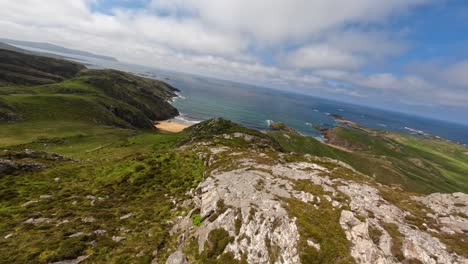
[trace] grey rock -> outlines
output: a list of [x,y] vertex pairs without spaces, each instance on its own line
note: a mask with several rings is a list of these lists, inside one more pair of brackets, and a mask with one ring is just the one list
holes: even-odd
[[[350,243],[350,253],[357,263],[374,264],[398,263],[392,252],[392,238],[383,226],[383,222],[396,225],[403,241],[402,252],[406,260],[413,259],[426,263],[468,263],[467,259],[449,251],[443,243],[429,233],[407,222],[406,218],[410,213],[385,200],[373,184],[333,177],[333,171],[321,166],[322,162],[333,163],[357,173],[348,165],[334,160],[309,156],[303,157],[309,162],[299,162],[285,163],[288,154],[282,153],[269,162],[262,163],[257,157],[268,160],[268,155],[258,150],[232,155],[223,155],[232,149],[215,147],[208,141],[184,147],[191,148],[197,153],[206,152],[201,156],[208,160],[208,167],[217,164],[217,159],[229,156],[234,167],[230,168],[217,167],[201,182],[196,191],[190,193],[190,203],[198,209],[204,223],[198,227],[193,226],[190,212],[184,217],[173,218],[174,225],[170,235],[178,235],[177,240],[180,251],[190,237],[198,240],[199,252],[203,252],[205,243],[211,230],[221,228],[226,230],[233,239],[226,247],[222,253],[232,253],[235,259],[240,260],[244,255],[248,262],[265,264],[274,261],[269,257],[272,245],[279,254],[275,263],[300,263],[298,248],[300,236],[295,218],[289,215],[284,206],[287,199],[294,198],[306,203],[313,204],[318,210],[320,203],[331,203],[334,210],[341,212],[339,223]],[[415,199],[436,208],[434,215],[445,228],[446,234],[449,230],[465,232],[465,194],[457,193],[446,196],[422,196]],[[315,194],[294,190],[296,180],[308,181],[323,189]],[[307,245],[321,251],[320,244],[307,237]],[[369,234],[369,228],[378,229],[380,234],[378,241]],[[222,136],[226,139],[245,136],[240,133]],[[219,212],[217,204],[222,200],[225,208]],[[350,198],[345,200],[339,198],[344,195]]]
[[70,238],[79,237],[85,235],[85,233],[83,232],[78,232],[69,236]]
[[117,242],[117,243],[122,241],[126,239],[125,237],[119,236],[113,236],[112,239],[113,241]]
[[80,220],[84,223],[92,223],[96,221],[97,220],[93,217],[84,217]]
[[31,218],[25,221],[24,223],[30,224],[37,225],[45,223],[49,223],[52,221],[48,218],[44,218],[42,217],[40,218]]
[[56,262],[51,263],[53,264],[78,264],[84,261],[91,256],[87,255],[85,256],[81,256],[77,258],[72,260],[68,260]]
[[105,236],[107,233],[107,231],[105,230],[95,230],[93,233],[99,236]]
[[40,202],[37,200],[32,200],[27,202],[26,202],[21,205],[24,207],[26,207],[32,204]]
[[166,264],[189,264],[189,263],[185,255],[180,251],[176,251],[170,255],[166,261]]
[[34,162],[19,162],[7,159],[1,159],[0,157],[0,174],[9,174],[14,173],[20,171],[31,171],[38,170],[48,167],[45,165],[40,163]]
[[132,214],[134,213],[131,213],[127,214],[123,216],[120,217],[120,220],[124,220],[129,218],[134,215]]

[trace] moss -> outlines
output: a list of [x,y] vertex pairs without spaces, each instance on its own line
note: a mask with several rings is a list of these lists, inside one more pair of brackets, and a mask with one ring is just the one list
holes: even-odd
[[186,244],[186,245],[183,249],[183,253],[186,255],[190,262],[191,263],[198,263],[198,261],[200,258],[199,250],[199,246],[198,239],[193,237],[191,237]]
[[201,215],[199,214],[194,214],[192,217],[192,221],[193,225],[197,226],[197,227],[202,225],[203,221],[202,222]]
[[379,245],[380,239],[382,235],[382,231],[379,229],[371,225],[369,225],[368,229],[369,235],[374,244]]
[[216,204],[217,206],[215,212],[209,216],[208,221],[211,222],[215,221],[219,216],[220,215],[224,213],[227,209],[228,208],[225,204],[223,199],[219,199]]
[[[298,231],[301,236],[298,245],[298,250],[302,263],[354,263],[354,260],[350,254],[350,245],[339,223],[341,211],[333,207],[326,199],[322,199],[318,209],[309,203],[305,203],[296,199],[288,199],[285,205],[289,215],[297,218]],[[308,181],[296,181],[295,189],[308,192],[314,195],[320,195],[324,193],[323,189],[319,186],[313,184]],[[321,246],[320,252],[306,243],[309,238],[311,238]]]
[[243,218],[242,216],[242,212],[240,208],[238,208],[236,212],[236,217],[234,225],[235,227],[235,231],[236,235],[239,235],[242,225]]
[[355,215],[355,216],[358,220],[362,222],[366,222],[367,220],[366,216],[363,215],[358,213],[358,214]]
[[265,240],[265,245],[268,250],[268,254],[270,259],[270,263],[276,263],[279,259],[281,255],[281,248],[277,245],[273,243],[269,237],[266,237]]
[[392,239],[392,243],[391,250],[393,256],[400,261],[404,260],[405,258],[403,254],[402,248],[403,246],[403,241],[404,237],[400,232],[397,225],[392,223],[385,223],[385,222],[381,224],[387,232],[388,232]]
[[257,210],[254,205],[251,204],[250,206],[249,215],[249,221],[252,221],[257,211]]
[[238,260],[234,258],[234,254],[230,252],[229,252],[221,255],[216,261],[216,263],[223,264],[248,264],[246,256],[244,254],[241,258],[241,260]]
[[219,229],[215,229],[210,232],[204,246],[204,250],[201,255],[202,260],[203,259],[210,260],[215,260],[218,256],[222,254],[225,248],[229,243],[233,241],[233,237],[231,237],[227,231],[221,228],[217,228]]
[[436,234],[432,233],[432,235],[440,239],[442,243],[444,243],[449,249],[450,250],[460,255],[468,258],[468,239],[466,235],[467,234],[458,234],[450,235],[443,233],[438,233]]
[[262,191],[265,187],[265,183],[263,179],[259,179],[256,184],[255,187],[257,191]]

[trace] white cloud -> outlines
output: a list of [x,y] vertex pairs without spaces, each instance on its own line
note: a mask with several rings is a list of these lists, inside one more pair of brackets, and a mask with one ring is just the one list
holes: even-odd
[[464,60],[457,63],[448,67],[443,73],[445,80],[449,83],[454,85],[463,87],[468,90],[468,60]]
[[[117,6],[103,14],[90,7],[106,0],[24,0],[18,1],[0,0],[0,36],[18,39],[48,42],[117,57],[124,61],[246,82],[287,89],[297,88],[304,92],[313,91],[317,94],[340,94],[344,96],[374,99],[398,97],[408,101],[462,106],[468,104],[468,60],[448,65],[438,65],[424,74],[412,71],[407,74],[398,75],[388,72],[368,74],[361,73],[364,66],[370,66],[405,51],[409,44],[399,35],[388,31],[384,25],[392,17],[406,12],[416,6],[437,0],[392,0],[386,1],[364,0],[255,0],[151,0],[152,9],[126,9]],[[269,54],[276,59],[264,59],[265,54]]]
[[309,45],[301,48],[289,54],[286,60],[289,65],[300,68],[311,69],[356,69],[360,67],[363,63],[363,61],[360,57],[356,56],[351,53],[345,52],[327,45]]
[[189,13],[210,25],[220,27],[227,30],[246,33],[255,37],[257,41],[276,42],[292,39],[303,39],[311,35],[320,33],[335,28],[339,28],[348,23],[356,23],[383,22],[390,16],[403,12],[412,7],[430,2],[432,0],[392,0],[388,1],[360,0],[351,1],[346,0],[235,0],[152,0],[152,7],[173,12]]

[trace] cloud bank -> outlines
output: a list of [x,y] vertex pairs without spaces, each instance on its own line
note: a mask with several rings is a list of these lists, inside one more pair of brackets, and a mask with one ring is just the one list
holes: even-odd
[[415,103],[468,113],[468,59],[462,58],[456,61],[432,63],[423,61],[401,66],[402,71],[389,67],[393,59],[408,53],[412,49],[411,30],[405,25],[395,25],[398,19],[411,17],[420,8],[425,8],[441,3],[435,0],[392,0],[386,1],[364,0],[206,0],[47,0],[24,0],[20,1],[0,0],[0,37],[48,42],[117,57],[121,60],[145,65],[212,76],[349,101],[375,105],[401,104],[402,108],[421,112],[425,109],[412,107]]

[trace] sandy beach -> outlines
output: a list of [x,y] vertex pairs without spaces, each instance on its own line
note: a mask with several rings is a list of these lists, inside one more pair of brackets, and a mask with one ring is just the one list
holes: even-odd
[[163,131],[167,132],[171,132],[176,133],[181,131],[188,127],[190,127],[190,125],[172,121],[174,120],[167,120],[165,121],[158,121],[156,125],[155,123],[155,127]]

